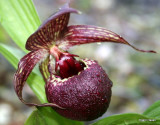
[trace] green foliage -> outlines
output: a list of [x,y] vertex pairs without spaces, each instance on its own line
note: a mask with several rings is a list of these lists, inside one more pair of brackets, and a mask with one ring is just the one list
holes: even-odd
[[[7,45],[1,44],[0,45],[0,53],[12,64],[14,68],[17,68],[18,63],[21,57],[25,55],[27,51],[25,49],[25,44],[28,37],[37,29],[40,24],[40,21],[36,12],[33,4],[31,0],[0,0],[0,21],[5,30],[7,31],[10,36],[14,41],[21,49],[21,50],[18,49]],[[138,114],[132,114],[134,113],[115,115],[111,116],[98,121],[92,125],[159,125],[160,123],[160,100],[149,107],[143,114],[144,115]],[[27,120],[25,124],[26,125],[83,125],[83,122],[73,121],[65,118],[57,114],[52,108],[46,107],[40,107],[33,111],[33,112]],[[39,72],[38,68],[35,68],[29,77],[27,81],[28,84],[38,98],[41,102],[42,103],[46,103],[47,101],[44,88],[45,83],[44,82]]]
[[160,101],[158,101],[156,102],[149,107],[143,114],[144,115],[148,117],[156,118],[160,119]]
[[97,122],[91,125],[158,125],[160,124],[160,120],[155,119],[153,118],[149,118],[139,114],[127,113],[129,114],[114,115],[103,119],[98,121],[99,122]]
[[139,114],[131,113],[116,115],[111,116],[98,121],[95,123],[91,125],[159,125],[160,123],[160,101],[158,101],[153,104],[147,109],[146,110],[143,114],[144,115]]
[[70,120],[65,118],[58,115],[57,113],[53,112],[52,108],[41,107],[37,107],[39,108],[33,112],[27,120],[25,124],[26,125],[83,125],[83,123],[81,122]]
[[14,41],[22,50],[27,52],[25,48],[25,43],[27,39],[31,34],[32,33],[37,29],[40,24],[40,21],[36,12],[33,4],[31,0],[0,0],[0,20],[1,24],[10,36]]
[[8,46],[4,44],[0,43],[0,53],[12,64],[14,68],[18,68],[17,67],[18,62],[20,59],[25,53],[17,49],[10,46]]

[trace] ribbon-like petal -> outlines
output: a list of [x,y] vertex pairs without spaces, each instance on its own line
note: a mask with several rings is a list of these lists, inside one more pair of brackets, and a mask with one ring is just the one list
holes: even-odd
[[47,49],[49,47],[53,45],[54,45],[56,40],[60,39],[62,32],[67,26],[69,21],[70,13],[78,13],[80,12],[74,9],[69,7],[69,3],[66,3],[65,5],[58,9],[60,10],[54,14],[49,18],[39,27],[37,31],[32,34],[28,39],[26,45],[26,49],[31,51],[43,48]]
[[65,50],[67,50],[71,47],[77,45],[86,44],[86,43],[103,42],[111,42],[125,44],[130,46],[136,50],[142,52],[147,52],[156,53],[155,51],[149,50],[141,50],[128,43],[127,41],[117,34],[111,31],[107,30],[104,28],[88,25],[71,25],[73,26],[69,26],[64,35],[64,36],[63,40],[59,41],[57,44],[59,47]]
[[47,78],[48,79],[50,75],[49,68],[50,56],[48,56],[44,61],[43,60],[39,66],[40,71],[42,75],[45,82],[47,82]]
[[61,108],[58,105],[50,103],[40,104],[28,103],[23,100],[22,93],[23,88],[26,81],[29,75],[36,64],[42,60],[47,57],[48,53],[48,51],[44,49],[40,49],[36,51],[33,51],[24,56],[20,61],[18,65],[18,69],[15,74],[14,77],[14,87],[17,95],[21,101],[25,104],[29,106],[49,106]]

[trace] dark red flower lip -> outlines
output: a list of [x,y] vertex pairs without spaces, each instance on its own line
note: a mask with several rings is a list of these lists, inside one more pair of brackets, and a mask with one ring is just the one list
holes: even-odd
[[57,78],[56,79],[54,75],[51,76],[46,84],[46,93],[48,101],[51,102],[55,103],[65,108],[65,110],[57,109],[55,110],[61,115],[74,120],[87,121],[89,121],[97,118],[101,116],[107,109],[109,105],[111,96],[111,91],[112,83],[105,72],[100,65],[96,61],[88,59],[83,59],[83,62],[85,62],[86,66],[85,70],[81,71],[79,74],[74,76],[67,79],[63,79]]
[[[98,61],[87,59],[89,58],[84,58],[86,59],[81,59],[82,63],[83,61],[85,65],[84,70],[89,69],[91,65],[98,63],[96,62]],[[73,77],[75,76],[73,76],[67,78],[63,78],[63,79],[60,77],[55,76],[57,75],[52,75],[52,79],[63,83],[64,82],[72,78]],[[59,83],[54,83],[53,81],[53,83],[55,86]],[[81,74],[81,70],[80,72],[76,75],[80,75]],[[82,69],[82,71],[83,71],[83,70]],[[52,81],[51,80],[51,82],[52,82]]]
[[95,26],[85,25],[74,25],[68,26],[69,19],[70,17],[70,13],[81,13],[77,10],[69,7],[69,3],[67,3],[62,7],[52,16],[47,19],[28,39],[26,43],[26,49],[30,51],[32,51],[31,52],[24,56],[20,61],[18,65],[18,68],[14,76],[14,84],[16,93],[20,100],[27,105],[32,106],[50,106],[57,107],[61,108],[58,105],[54,104],[46,103],[48,104],[40,104],[40,105],[32,103],[28,103],[24,101],[22,97],[22,93],[23,87],[28,77],[35,65],[39,62],[41,62],[40,66],[40,70],[46,82],[49,77],[55,71],[50,71],[52,70],[50,69],[55,70],[55,67],[51,64],[54,59],[55,58],[59,58],[60,57],[54,57],[54,53],[53,55],[50,50],[54,47],[56,47],[63,53],[67,53],[67,50],[71,47],[78,45],[90,43],[101,42],[108,42],[119,43],[131,46],[133,48],[138,51],[143,52],[156,53],[155,51],[151,50],[142,50],[138,49],[129,43],[123,38],[117,34],[104,28]]

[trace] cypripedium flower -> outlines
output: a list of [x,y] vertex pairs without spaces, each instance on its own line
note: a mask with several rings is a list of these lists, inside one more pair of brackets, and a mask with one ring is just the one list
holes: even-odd
[[[14,78],[14,82],[15,90],[20,100],[27,105],[32,106],[50,106],[54,108],[58,113],[68,118],[76,120],[92,120],[99,117],[106,111],[109,105],[111,96],[111,91],[112,83],[105,72],[97,62],[93,60],[85,59],[77,59],[78,55],[71,54],[67,51],[69,48],[74,46],[88,43],[103,42],[109,42],[120,43],[128,45],[137,50],[141,52],[150,52],[155,53],[155,51],[147,51],[138,49],[133,46],[120,36],[115,33],[104,28],[99,27],[90,25],[74,25],[68,26],[69,19],[70,17],[70,13],[79,13],[79,11],[69,7],[68,3],[62,7],[53,15],[46,20],[28,39],[26,45],[26,49],[32,52],[24,56],[20,61],[16,72]],[[44,79],[46,83],[45,87],[46,91],[47,98],[50,103],[41,104],[29,103],[24,101],[22,97],[22,90],[27,79],[32,70],[37,63],[41,63],[39,67]]]

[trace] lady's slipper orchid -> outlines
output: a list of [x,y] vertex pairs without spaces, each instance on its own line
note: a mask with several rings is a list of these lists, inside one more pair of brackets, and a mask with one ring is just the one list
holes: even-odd
[[[100,27],[93,26],[89,25],[76,25],[68,26],[69,16],[70,18],[70,13],[79,13],[79,11],[69,7],[68,3],[62,7],[52,16],[45,21],[38,29],[38,30],[29,37],[26,44],[26,49],[32,52],[24,56],[20,61],[18,65],[18,69],[15,74],[14,78],[14,82],[15,90],[20,100],[27,105],[32,106],[50,106],[54,108],[57,112],[66,117],[71,119],[78,120],[84,120],[82,121],[92,120],[99,117],[106,111],[108,107],[110,102],[111,92],[112,83],[103,69],[99,66],[97,62],[92,60],[86,59],[81,59],[77,60],[75,57],[78,55],[74,55],[67,52],[68,49],[73,46],[82,44],[98,42],[109,42],[120,43],[128,45],[137,50],[141,52],[148,52],[155,53],[155,51],[150,51],[140,50],[136,48],[130,44],[124,39],[115,33]],[[25,83],[29,75],[34,67],[40,61],[40,70],[46,83],[45,90],[46,88],[46,93],[49,103],[44,104],[40,104],[28,103],[23,100],[22,95],[22,90]]]

